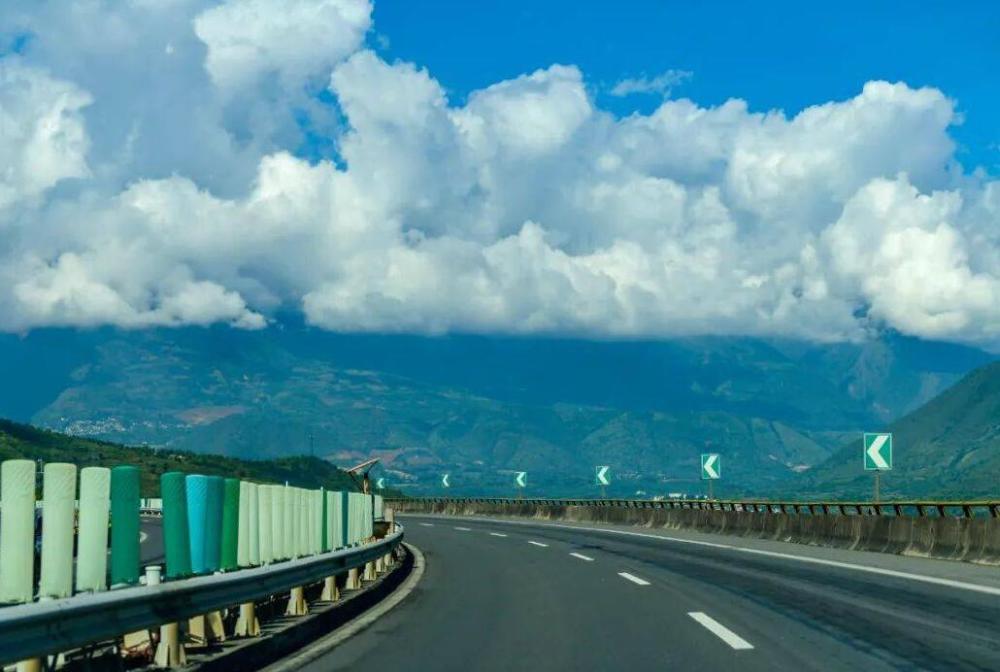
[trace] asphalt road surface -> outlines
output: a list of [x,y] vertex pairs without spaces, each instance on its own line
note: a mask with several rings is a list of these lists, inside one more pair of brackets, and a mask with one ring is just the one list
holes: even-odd
[[427,564],[423,580],[408,599],[372,626],[304,668],[312,672],[336,670],[686,670],[767,671],[1000,670],[1000,569],[953,563],[700,534],[620,528],[613,532],[541,523],[405,516],[406,538],[424,552]]
[[141,519],[140,536],[140,560],[142,565],[161,564],[165,562],[165,558],[162,533],[162,518],[152,517],[145,517]]

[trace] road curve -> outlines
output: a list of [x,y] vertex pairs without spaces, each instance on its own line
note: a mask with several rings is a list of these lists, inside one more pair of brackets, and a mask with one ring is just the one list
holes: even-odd
[[1000,670],[1000,569],[772,543],[700,534],[696,540],[654,538],[646,531],[621,527],[617,532],[533,522],[406,516],[407,540],[422,549],[428,562],[424,579],[410,598],[373,626],[302,669],[317,672],[324,670],[610,670],[665,669],[765,671],[842,670]]

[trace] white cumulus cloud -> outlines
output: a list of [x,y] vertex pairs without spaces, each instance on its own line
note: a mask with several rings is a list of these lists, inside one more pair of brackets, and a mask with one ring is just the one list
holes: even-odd
[[229,0],[203,12],[194,19],[195,34],[207,45],[208,51],[205,66],[214,81],[222,87],[233,88],[244,86],[263,75],[276,72],[288,85],[294,85],[329,68],[358,49],[369,27],[372,8],[369,0]]
[[[0,329],[20,330],[47,325],[115,324],[131,328],[221,322],[258,329],[279,309],[297,308],[317,327],[348,331],[555,333],[600,337],[748,334],[831,340],[859,338],[888,326],[910,335],[1000,345],[1000,183],[982,171],[966,172],[957,161],[949,128],[960,121],[953,101],[940,90],[874,80],[844,100],[821,101],[798,112],[759,111],[738,98],[710,107],[685,99],[665,99],[650,114],[613,115],[594,100],[584,72],[572,65],[548,65],[456,98],[420,63],[388,62],[364,46],[372,16],[369,2],[229,0],[221,3],[118,3],[71,0],[61,14],[46,3],[18,2],[0,16],[33,36],[22,53],[0,59]],[[304,143],[303,114],[311,134],[333,147],[330,158],[296,156]],[[106,37],[98,41],[77,25],[83,16],[103,27]],[[332,106],[309,92],[328,83]]]

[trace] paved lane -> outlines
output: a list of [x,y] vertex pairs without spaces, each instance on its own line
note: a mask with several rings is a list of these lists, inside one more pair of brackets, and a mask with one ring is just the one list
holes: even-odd
[[141,521],[140,548],[140,560],[142,565],[161,564],[165,562],[165,555],[162,532],[162,518],[154,517],[143,517]]
[[[826,562],[871,562],[882,572],[902,571],[900,576],[717,547],[644,537],[633,528],[620,528],[623,534],[534,523],[406,516],[407,539],[425,551],[428,566],[422,583],[409,599],[375,625],[304,669],[551,670],[687,669],[704,670],[1000,670],[1000,570],[779,544],[780,552]],[[911,580],[915,566],[932,578],[985,586],[985,592]],[[743,541],[732,537],[707,537],[722,544],[739,545]]]

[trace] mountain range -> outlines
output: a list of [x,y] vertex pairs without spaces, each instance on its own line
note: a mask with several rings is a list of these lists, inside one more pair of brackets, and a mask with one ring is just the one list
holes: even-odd
[[[994,362],[977,369],[933,400],[889,425],[886,429],[893,433],[893,470],[880,474],[880,490],[884,497],[907,497],[967,499],[1000,497],[1000,362]],[[820,496],[867,497],[873,492],[873,475],[862,470],[862,439],[858,437],[837,451],[824,463],[809,471],[798,485],[801,495],[813,493]]]
[[249,333],[222,327],[148,330],[40,330],[24,336],[0,335],[0,376],[12,383],[0,389],[0,415],[72,434],[119,442],[256,459],[311,454],[341,465],[378,455],[388,481],[417,493],[438,490],[442,473],[450,473],[453,492],[509,492],[513,470],[529,471],[532,487],[556,494],[593,494],[593,465],[610,464],[614,480],[611,493],[698,492],[698,454],[708,451],[724,455],[727,489],[736,492],[792,488],[861,430],[879,428],[935,397],[968,371],[993,359],[988,353],[962,346],[920,341],[889,333],[865,343],[819,344],[744,338],[703,338],[614,342],[528,338],[333,334],[286,322]]

